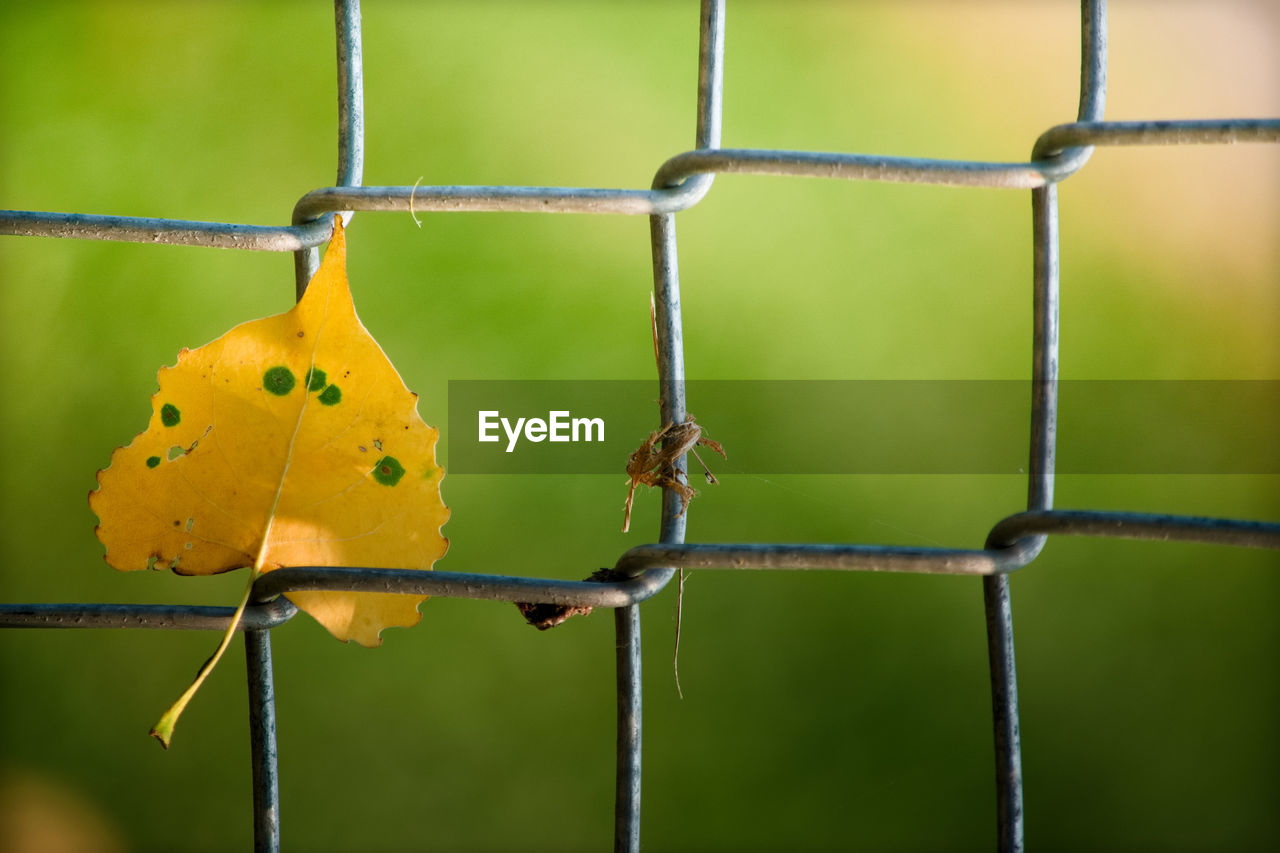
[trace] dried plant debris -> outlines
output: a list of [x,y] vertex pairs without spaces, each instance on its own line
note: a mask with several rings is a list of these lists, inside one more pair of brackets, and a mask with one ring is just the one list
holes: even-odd
[[[529,624],[541,630],[547,630],[562,624],[573,616],[590,614],[593,610],[592,606],[545,603],[516,602],[516,606]],[[628,576],[613,569],[599,569],[584,581],[589,582],[598,582],[602,583],[626,580]]]
[[696,451],[697,446],[704,446],[719,454],[723,459],[728,457],[719,443],[704,436],[702,428],[690,414],[684,423],[677,424],[669,423],[661,429],[650,434],[630,456],[626,468],[629,484],[625,507],[623,532],[629,531],[634,495],[638,485],[673,489],[682,499],[682,515],[697,492],[676,476],[675,462],[687,452],[692,453],[702,467],[707,483],[714,484],[718,482]]

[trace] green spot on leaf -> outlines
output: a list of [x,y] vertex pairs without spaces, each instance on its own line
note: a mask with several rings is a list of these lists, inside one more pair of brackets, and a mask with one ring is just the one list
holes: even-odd
[[267,370],[263,376],[263,388],[276,396],[284,396],[291,392],[296,385],[296,379],[294,375],[286,366],[275,366]]
[[312,367],[307,374],[307,387],[308,391],[313,392],[321,390],[325,385],[327,380],[325,371]]
[[395,486],[404,475],[405,470],[398,460],[390,456],[384,456],[375,465],[371,473],[374,478],[378,483],[388,486]]
[[148,468],[154,468],[158,466],[162,460],[159,456],[151,456],[146,460],[146,464]]
[[180,423],[181,419],[180,410],[171,404],[165,403],[161,409],[161,420],[163,425],[167,427],[173,427]]
[[338,386],[334,385],[329,385],[318,397],[319,401],[325,405],[335,405],[341,401],[341,392]]

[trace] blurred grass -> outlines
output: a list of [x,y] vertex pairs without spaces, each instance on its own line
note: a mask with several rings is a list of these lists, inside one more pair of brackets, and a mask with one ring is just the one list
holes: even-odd
[[[679,702],[670,674],[672,591],[646,606],[645,839],[647,849],[989,849],[994,818],[985,650],[978,584],[955,578],[698,572],[687,585]],[[1033,569],[1014,577],[1030,839],[1044,849],[1270,849],[1280,839],[1276,556],[1161,544],[1055,539]],[[438,600],[376,652],[338,646],[304,616],[275,632],[284,840],[287,849],[601,849],[610,839],[613,759],[612,621],[606,612],[536,635],[506,605]],[[334,180],[332,12],[321,2],[163,4],[143,1],[7,4],[0,16],[0,49],[9,60],[0,92],[0,202],[8,207],[280,224],[300,194]],[[705,202],[678,217],[687,361],[693,378],[1020,378],[1029,375],[1029,226],[1025,193],[721,176]],[[103,566],[84,497],[111,451],[144,427],[157,368],[243,320],[288,308],[294,285],[288,256],[10,237],[0,243],[3,378],[0,565],[5,601],[234,602],[243,579],[116,574]],[[497,183],[646,187],[658,163],[692,144],[697,4],[367,2],[365,11],[367,184]],[[1017,160],[1045,127],[1075,117],[1076,9],[1073,3],[753,3],[729,8],[724,144]],[[1280,160],[1273,146],[1163,151],[1103,151],[1063,188],[1063,375],[1069,378],[1279,378]],[[440,425],[448,379],[650,377],[648,224],[641,218],[423,215],[358,214],[350,230],[351,276],[361,316]],[[8,631],[0,640],[4,695],[0,750],[7,771],[48,779],[99,808],[129,849],[229,849],[250,843],[248,750],[239,647],[193,703],[166,754],[144,732],[213,647],[211,634]],[[990,524],[1022,505],[1025,483],[1010,477],[751,477],[729,473],[691,509],[691,541],[844,541],[979,546]],[[1113,9],[1110,115],[1117,118],[1280,114],[1275,18],[1267,4],[1201,2]],[[624,485],[619,477],[447,478],[449,569],[580,578],[656,530],[656,496],[640,495],[632,535],[618,534]],[[1277,518],[1276,477],[1059,477],[1058,505]]]

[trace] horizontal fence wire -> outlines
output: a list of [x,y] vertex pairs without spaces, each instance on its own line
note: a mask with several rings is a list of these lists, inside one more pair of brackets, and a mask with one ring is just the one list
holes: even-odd
[[1130,122],[1087,121],[1061,125],[1048,130],[1037,141],[1029,163],[1007,163],[778,150],[700,148],[670,157],[655,173],[654,190],[519,186],[337,186],[314,189],[299,199],[294,210],[294,226],[267,226],[89,214],[0,210],[0,235],[153,243],[265,251],[293,252],[322,246],[332,237],[332,223],[319,218],[331,212],[498,212],[631,215],[660,215],[685,211],[705,198],[710,182],[689,182],[689,178],[725,173],[1030,190],[1063,181],[1083,166],[1083,156],[1068,156],[1069,149],[1097,146],[1216,144],[1280,141],[1280,118]]
[[[310,191],[298,199],[287,227],[57,212],[0,211],[0,234],[295,252],[299,297],[317,266],[318,250],[333,234],[332,216],[368,212],[507,212],[650,216],[661,421],[680,424],[687,417],[675,217],[707,197],[717,173],[1032,190],[1034,316],[1027,509],[996,521],[980,549],[902,547],[870,544],[684,543],[687,520],[680,495],[666,488],[657,543],[633,547],[618,558],[608,579],[587,582],[479,573],[326,566],[282,568],[259,577],[237,629],[245,634],[252,748],[255,850],[279,850],[280,824],[270,632],[297,614],[289,593],[316,590],[393,593],[615,609],[617,704],[615,850],[639,851],[642,711],[639,605],[663,589],[683,569],[881,571],[983,577],[993,709],[999,850],[1023,850],[1022,795],[1015,660],[1008,575],[1033,563],[1050,535],[1190,542],[1241,548],[1280,549],[1280,522],[1053,508],[1058,357],[1058,227],[1056,185],[1084,167],[1094,146],[1280,143],[1280,118],[1104,122],[1107,54],[1106,0],[1081,0],[1081,69],[1078,120],[1050,128],[1035,141],[1028,162],[993,162],[721,147],[725,5],[723,0],[701,0],[695,147],[661,163],[649,189],[512,186],[362,186],[364,137],[361,20],[359,0],[335,0],[339,110],[337,183]],[[0,627],[227,630],[235,608],[83,603],[0,604]],[[683,456],[676,467],[680,478],[688,477]]]
[[[873,571],[976,576],[1005,575],[1029,565],[1038,553],[1041,537],[1049,535],[1192,543],[1244,548],[1280,550],[1280,523],[1218,518],[1103,511],[1050,510],[1021,512],[1004,518],[992,527],[984,549],[855,545],[758,543],[645,544],[627,550],[614,565],[614,574],[633,576],[621,581],[569,581],[475,573],[322,566],[285,568],[266,573],[255,583],[252,598],[259,603],[246,608],[239,630],[271,629],[289,621],[298,611],[284,596],[299,591],[371,592],[510,602],[537,602],[576,607],[619,608],[641,604],[661,591],[669,577],[653,569]],[[235,607],[202,606],[59,603],[55,604],[0,604],[0,627],[45,628],[125,628],[175,630],[226,630]]]

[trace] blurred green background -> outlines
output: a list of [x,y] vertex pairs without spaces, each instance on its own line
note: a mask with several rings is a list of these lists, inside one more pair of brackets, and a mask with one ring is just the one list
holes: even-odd
[[[981,586],[973,579],[864,574],[698,572],[686,584],[678,700],[671,671],[675,587],[646,604],[644,847],[650,850],[990,850],[994,844],[993,768]],[[1020,678],[1028,840],[1039,850],[1274,849],[1280,841],[1279,561],[1273,552],[1058,538],[1012,584]],[[380,650],[339,645],[304,615],[274,632],[284,849],[604,850],[612,843],[614,621],[605,612],[538,634],[507,604],[433,599],[418,628],[389,631]],[[333,10],[315,2],[61,2],[3,5],[0,15],[0,207],[282,224],[303,192],[332,183],[336,160]],[[1029,377],[1031,256],[1028,193],[727,176],[678,222],[688,375],[706,379],[1015,379]],[[111,451],[145,427],[157,368],[244,320],[287,309],[294,290],[288,255],[12,237],[0,241],[2,600],[234,603],[244,579],[115,573],[102,562],[85,496]],[[512,184],[645,187],[662,160],[694,144],[697,2],[365,2],[366,184]],[[1039,132],[1076,116],[1079,8],[1072,2],[734,2],[728,8],[724,144],[994,160],[1024,160]],[[13,630],[0,635],[0,815],[11,843],[19,821],[51,845],[56,833],[92,839],[100,850],[228,850],[252,843],[243,647],[233,649],[189,709],[167,754],[145,732],[214,647],[213,633]],[[1062,188],[1062,375],[1074,379],[1280,379],[1280,156],[1273,145],[1102,151]],[[362,318],[421,399],[425,420],[443,425],[448,379],[643,379],[651,376],[648,225],[645,218],[476,214],[357,214],[348,232],[352,285]],[[691,507],[689,540],[981,545],[990,524],[1024,505],[1021,477],[757,477],[734,474],[731,449],[723,478]],[[1280,115],[1280,26],[1274,2],[1114,3],[1108,116],[1112,119]],[[618,476],[446,477],[448,569],[579,579],[655,534],[658,495],[639,495],[631,535],[618,533],[625,485]],[[1059,477],[1057,505],[1277,519],[1277,477]]]

